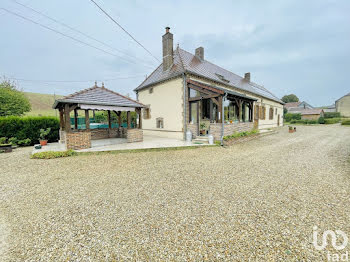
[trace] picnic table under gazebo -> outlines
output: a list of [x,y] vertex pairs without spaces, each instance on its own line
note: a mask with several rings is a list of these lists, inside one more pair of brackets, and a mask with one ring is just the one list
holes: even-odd
[[[108,89],[104,87],[104,83],[100,88],[96,82],[93,87],[74,93],[63,98],[55,100],[53,108],[59,110],[60,122],[60,132],[59,130],[60,143],[65,144],[66,149],[72,149],[77,150],[91,148],[91,140],[102,139],[123,138],[130,143],[143,141],[142,122],[142,116],[141,111],[144,105],[130,98]],[[90,110],[97,111],[106,111],[108,114],[108,128],[90,129]],[[85,129],[78,128],[78,110],[83,110],[85,113]],[[131,123],[131,112],[136,112],[138,120],[133,129]],[[118,123],[117,127],[112,127],[111,114],[117,114],[118,119]],[[122,112],[127,112],[127,127],[122,126]],[[74,125],[72,129],[70,114],[74,110]]]

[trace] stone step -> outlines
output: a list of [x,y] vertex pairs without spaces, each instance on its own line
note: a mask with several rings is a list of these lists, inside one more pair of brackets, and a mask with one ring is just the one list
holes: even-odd
[[191,141],[194,143],[198,143],[209,144],[209,138],[206,136],[197,136],[196,138]]

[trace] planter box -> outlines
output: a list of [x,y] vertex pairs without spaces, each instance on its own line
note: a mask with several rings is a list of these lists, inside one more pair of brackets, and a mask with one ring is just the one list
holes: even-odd
[[8,153],[12,152],[12,145],[0,145],[0,151],[5,151],[3,152]]

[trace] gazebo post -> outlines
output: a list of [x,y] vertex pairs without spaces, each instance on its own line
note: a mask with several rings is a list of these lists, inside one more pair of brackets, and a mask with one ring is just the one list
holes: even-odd
[[71,128],[70,121],[70,117],[69,104],[65,104],[64,112],[65,118],[65,130],[66,132],[70,132]]
[[142,111],[140,107],[139,110],[139,129],[142,129]]
[[85,125],[87,130],[90,129],[90,125],[89,114],[89,110],[85,110]]
[[108,112],[108,126],[110,130],[111,128],[111,114],[110,110],[106,111]]
[[63,130],[64,128],[64,115],[63,108],[61,108],[59,109],[60,121],[60,130]]
[[74,109],[74,128],[77,129],[78,129],[78,114],[77,109]]
[[131,116],[130,111],[127,111],[127,129],[130,129],[131,127]]
[[118,117],[118,127],[121,128],[122,126],[122,120],[121,115],[121,111],[118,111],[118,115],[117,113]]

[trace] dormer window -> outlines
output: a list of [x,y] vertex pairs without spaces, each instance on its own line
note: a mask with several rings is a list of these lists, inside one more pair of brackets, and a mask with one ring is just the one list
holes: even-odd
[[227,83],[231,82],[229,80],[225,79],[226,78],[222,75],[215,73],[216,76],[222,81]]

